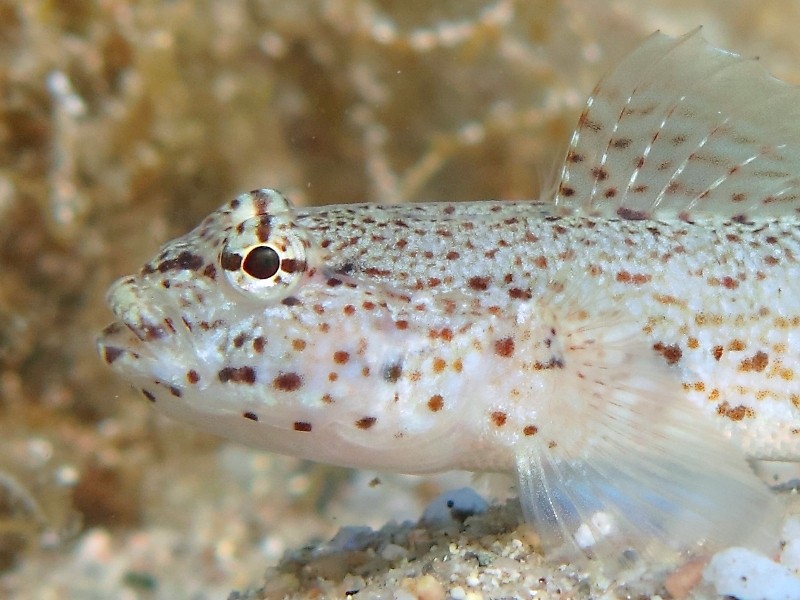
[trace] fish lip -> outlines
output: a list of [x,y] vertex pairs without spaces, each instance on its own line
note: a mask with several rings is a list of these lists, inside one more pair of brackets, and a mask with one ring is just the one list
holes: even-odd
[[147,288],[141,285],[135,277],[125,277],[116,281],[108,290],[106,301],[116,319],[104,329],[98,337],[96,342],[98,352],[106,363],[116,368],[125,363],[135,363],[142,359],[157,360],[153,342],[165,337],[169,333],[164,323],[164,319],[159,310],[154,308],[154,298],[148,298]]
[[117,368],[124,364],[135,363],[145,359],[154,360],[153,356],[145,342],[136,335],[133,329],[122,321],[117,320],[106,326],[96,340],[97,352],[107,365]]

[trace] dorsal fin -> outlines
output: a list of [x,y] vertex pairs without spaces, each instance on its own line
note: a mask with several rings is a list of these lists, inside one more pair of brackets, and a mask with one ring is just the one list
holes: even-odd
[[601,80],[590,97],[570,143],[555,203],[565,211],[631,219],[731,219],[742,222],[797,214],[800,207],[800,90],[767,74],[758,63],[710,46],[697,30],[676,39],[656,32]]

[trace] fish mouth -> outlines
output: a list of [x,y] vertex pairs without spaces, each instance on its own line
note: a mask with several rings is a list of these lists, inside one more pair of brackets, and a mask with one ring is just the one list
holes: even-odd
[[97,349],[98,353],[101,357],[108,365],[113,366],[121,360],[125,360],[126,356],[135,360],[143,358],[144,345],[141,339],[136,336],[122,321],[114,321],[104,329],[96,341]]
[[170,318],[165,318],[158,309],[152,308],[155,304],[154,299],[132,276],[116,281],[108,291],[106,301],[117,319],[105,328],[97,339],[97,350],[105,362],[116,369],[125,369],[124,365],[139,365],[140,370],[144,364],[157,359],[154,343],[176,332]]

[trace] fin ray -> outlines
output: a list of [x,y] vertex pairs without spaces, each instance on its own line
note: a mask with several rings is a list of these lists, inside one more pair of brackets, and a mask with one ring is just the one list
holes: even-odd
[[576,211],[611,217],[634,218],[731,219],[748,220],[792,214],[800,204],[800,90],[769,76],[758,63],[712,47],[701,37],[699,29],[675,40],[657,32],[618,64],[595,88],[574,132],[564,164],[555,203],[565,212]]

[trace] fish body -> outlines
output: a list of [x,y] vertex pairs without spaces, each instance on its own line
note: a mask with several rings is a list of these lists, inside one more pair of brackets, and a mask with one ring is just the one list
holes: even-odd
[[108,296],[117,319],[98,340],[101,356],[165,413],[218,434],[286,454],[347,466],[424,473],[455,469],[515,472],[525,515],[537,528],[546,549],[569,559],[586,556],[619,558],[666,548],[684,553],[748,540],[764,544],[779,517],[778,501],[750,470],[748,459],[800,460],[800,185],[800,104],[796,90],[765,75],[755,64],[709,46],[696,31],[676,40],[657,33],[619,64],[595,89],[574,133],[555,200],[524,202],[431,203],[388,206],[361,204],[296,209],[277,191],[262,189],[241,195],[211,214],[194,231],[165,245],[137,274],[117,281]]

